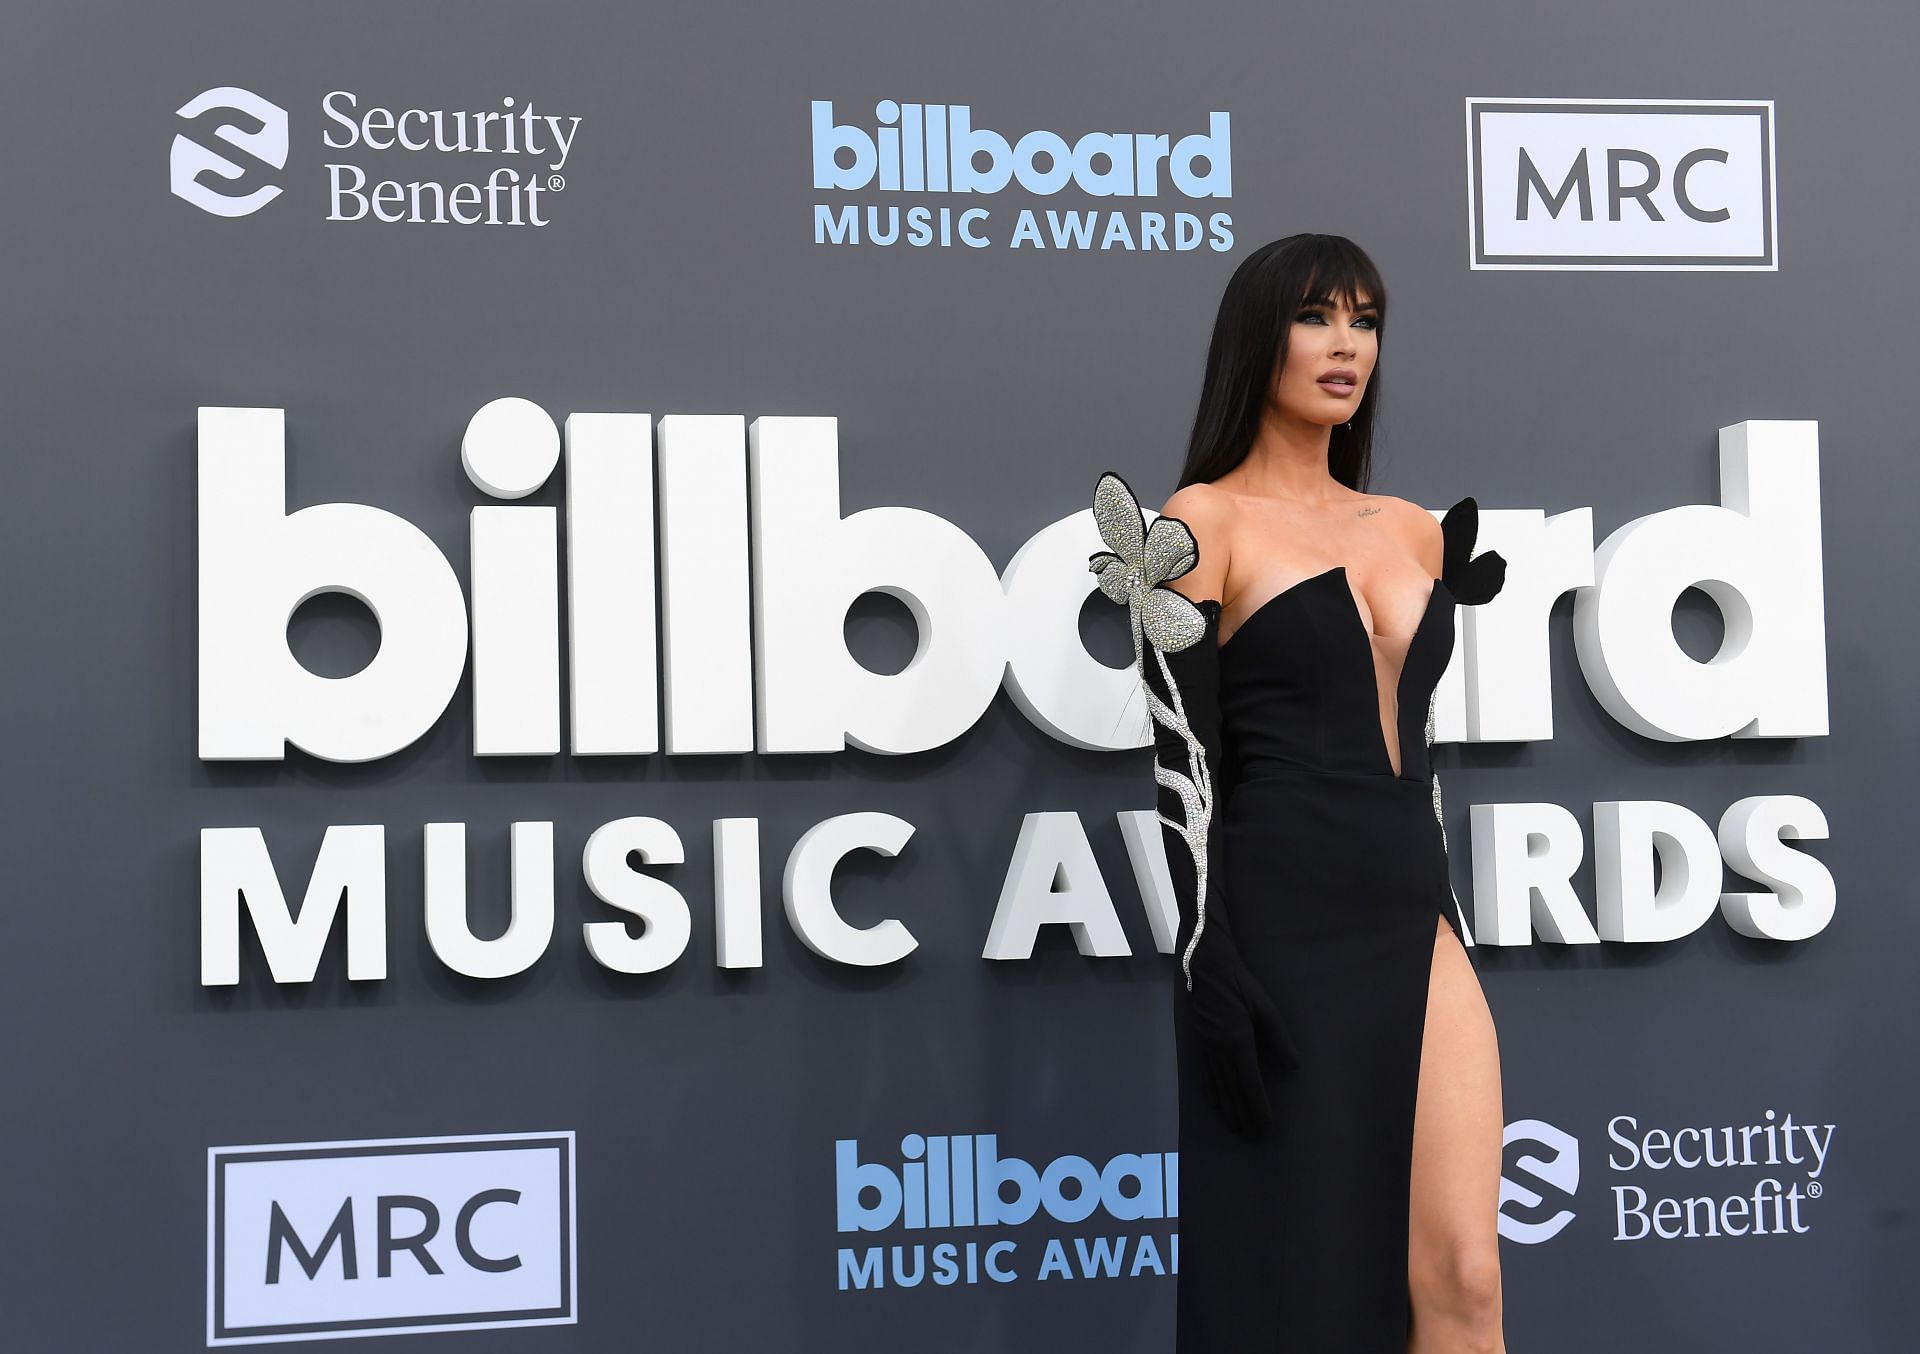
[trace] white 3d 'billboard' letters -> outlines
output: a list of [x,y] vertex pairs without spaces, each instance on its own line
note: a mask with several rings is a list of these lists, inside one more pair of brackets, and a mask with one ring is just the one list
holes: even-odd
[[[287,514],[284,414],[280,409],[203,408],[199,415],[198,560],[199,756],[204,760],[283,758],[287,742],[327,761],[362,762],[389,756],[422,736],[443,714],[465,669],[468,634],[464,597],[451,567],[429,538],[406,520],[375,507],[345,503],[319,504]],[[289,618],[306,599],[328,590],[355,596],[373,612],[381,627],[380,648],[368,665],[350,677],[330,680],[309,672],[293,657],[285,635]]]
[[[1101,544],[1087,508],[1040,528],[1000,573],[965,531],[930,511],[884,506],[841,516],[835,418],[670,415],[660,421],[658,461],[648,414],[574,414],[565,421],[566,522],[550,507],[487,504],[470,510],[470,597],[440,550],[413,524],[373,506],[332,502],[287,512],[284,414],[278,409],[202,408],[199,435],[199,754],[203,760],[279,760],[288,743],[326,761],[371,762],[407,748],[444,714],[472,653],[474,755],[557,755],[561,656],[557,553],[564,549],[569,588],[565,625],[573,755],[824,752],[916,753],[945,745],[974,726],[1003,686],[1020,712],[1059,741],[1099,751],[1144,747],[1149,731],[1131,667],[1101,664],[1079,642],[1079,613],[1096,585],[1084,561]],[[1490,604],[1462,610],[1457,650],[1437,693],[1437,740],[1540,741],[1553,733],[1548,620],[1556,599],[1572,590],[1579,663],[1600,703],[1626,727],[1659,740],[1817,736],[1827,731],[1817,434],[1813,421],[1757,421],[1721,430],[1722,506],[1678,506],[1628,522],[1593,551],[1591,511],[1484,510],[1479,545],[1507,555],[1509,584]],[[492,498],[524,497],[554,469],[556,429],[536,405],[507,398],[476,413],[462,451],[470,480]],[[378,619],[381,647],[365,669],[344,678],[318,678],[291,656],[285,626],[303,600],[330,590],[360,598]],[[915,656],[898,674],[871,673],[846,651],[843,621],[855,598],[879,590],[905,603],[919,632]],[[1671,634],[1675,599],[1696,586],[1717,600],[1727,623],[1722,650],[1706,663],[1688,657]]]
[[[1683,742],[1724,737],[1807,737],[1828,733],[1816,422],[1776,421],[1743,424],[1721,430],[1719,452],[1722,507],[1679,507],[1631,521],[1609,536],[1596,553],[1596,583],[1577,596],[1574,627],[1580,663],[1597,698],[1618,722],[1649,738]],[[1685,655],[1674,638],[1670,619],[1679,594],[1695,586],[1717,602],[1726,628],[1720,651],[1704,664]]]

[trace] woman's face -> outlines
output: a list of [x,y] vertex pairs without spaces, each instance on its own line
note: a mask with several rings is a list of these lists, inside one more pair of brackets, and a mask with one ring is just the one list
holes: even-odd
[[1361,296],[1351,308],[1337,298],[1322,297],[1306,301],[1295,313],[1289,338],[1289,350],[1275,386],[1275,402],[1284,416],[1302,422],[1329,426],[1349,421],[1358,409],[1378,357],[1378,314],[1370,298]]

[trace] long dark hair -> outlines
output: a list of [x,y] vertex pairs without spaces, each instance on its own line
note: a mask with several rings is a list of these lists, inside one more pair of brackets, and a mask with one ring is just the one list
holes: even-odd
[[[1200,399],[1178,487],[1217,479],[1245,460],[1257,436],[1275,375],[1284,363],[1291,326],[1301,306],[1310,300],[1338,297],[1350,305],[1362,294],[1379,306],[1376,332],[1384,336],[1388,298],[1377,269],[1362,248],[1343,236],[1321,234],[1298,234],[1268,243],[1250,254],[1232,274],[1221,300],[1209,348]],[[1377,365],[1349,426],[1334,426],[1329,443],[1329,472],[1339,482],[1364,493],[1371,475],[1373,426],[1380,395],[1380,371]]]

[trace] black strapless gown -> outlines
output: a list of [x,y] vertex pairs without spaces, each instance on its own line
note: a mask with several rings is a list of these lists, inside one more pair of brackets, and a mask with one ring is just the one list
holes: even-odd
[[[1372,644],[1341,566],[1301,582],[1260,606],[1219,650],[1225,803],[1217,819],[1225,888],[1242,957],[1276,1004],[1301,1055],[1301,1067],[1268,1077],[1273,1127],[1257,1142],[1234,1135],[1209,1104],[1188,1029],[1189,1002],[1177,976],[1171,985],[1179,1062],[1181,1264],[1177,1290],[1177,1348],[1184,1354],[1277,1350],[1305,1354],[1403,1354],[1410,1326],[1408,1270],[1410,1168],[1414,1115],[1432,956],[1440,923],[1459,933],[1426,738],[1431,697],[1454,648],[1456,597],[1437,579],[1398,678],[1399,775],[1393,771],[1383,735]],[[1182,916],[1175,953],[1184,953],[1194,920]]]

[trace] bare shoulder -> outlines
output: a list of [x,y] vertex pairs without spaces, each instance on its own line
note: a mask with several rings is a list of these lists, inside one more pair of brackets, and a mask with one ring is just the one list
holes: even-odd
[[1390,495],[1371,495],[1371,502],[1382,509],[1383,516],[1404,539],[1410,551],[1421,561],[1422,567],[1437,576],[1441,569],[1443,558],[1443,535],[1439,520],[1427,509],[1410,501]]
[[1196,483],[1179,488],[1160,509],[1162,515],[1176,517],[1186,524],[1195,541],[1197,556],[1195,567],[1187,573],[1167,582],[1168,586],[1194,600],[1220,597],[1227,573],[1234,508],[1232,496],[1214,484]]
[[1216,485],[1208,483],[1193,483],[1176,490],[1160,510],[1161,514],[1181,518],[1197,535],[1204,530],[1226,527],[1233,511],[1232,497]]

